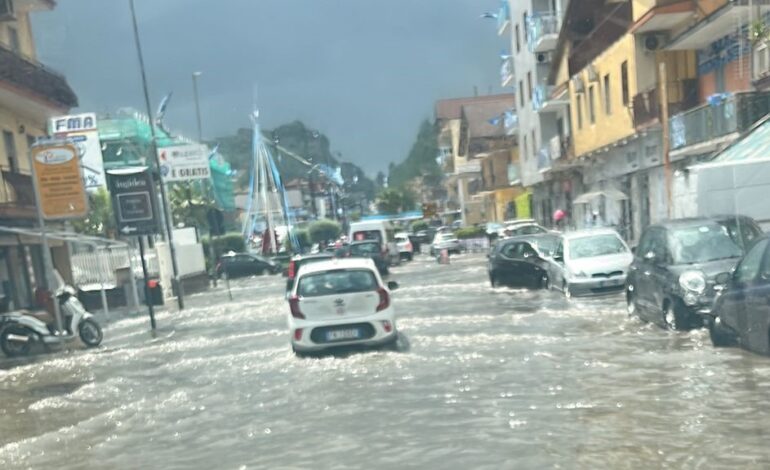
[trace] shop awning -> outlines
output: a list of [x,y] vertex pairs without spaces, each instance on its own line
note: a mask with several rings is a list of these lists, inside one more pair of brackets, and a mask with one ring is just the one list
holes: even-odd
[[607,190],[597,191],[585,193],[579,196],[573,201],[573,205],[584,204],[589,204],[594,200],[600,197],[604,197],[609,200],[615,201],[619,201],[628,200],[629,198],[626,194],[618,190],[612,189],[605,189]]
[[770,120],[766,119],[743,138],[737,141],[732,145],[727,147],[712,160],[713,163],[722,162],[738,162],[754,160],[762,160],[770,157]]

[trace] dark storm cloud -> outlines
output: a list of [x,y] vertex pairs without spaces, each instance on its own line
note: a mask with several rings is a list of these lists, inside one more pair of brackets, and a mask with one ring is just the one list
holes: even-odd
[[[498,87],[499,51],[507,46],[505,39],[496,37],[494,21],[478,19],[480,13],[496,6],[495,0],[221,0],[135,0],[154,107],[168,90],[175,92],[166,118],[169,126],[191,136],[196,135],[191,80],[192,71],[201,71],[200,88],[205,138],[231,133],[238,127],[248,126],[248,118],[256,83],[263,126],[268,127],[299,118],[330,136],[334,150],[372,172],[406,156],[421,120],[431,117],[435,99],[471,95],[476,84],[481,94]],[[34,14],[33,21],[40,60],[65,73],[80,98],[81,110],[108,112],[127,105],[143,110],[142,97],[127,0],[61,0],[54,11]]]

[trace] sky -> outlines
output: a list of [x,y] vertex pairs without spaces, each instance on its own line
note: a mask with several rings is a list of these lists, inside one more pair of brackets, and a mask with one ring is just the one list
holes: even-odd
[[[510,45],[496,34],[496,21],[478,18],[483,11],[496,10],[499,2],[490,0],[135,0],[139,27],[153,109],[167,92],[173,92],[165,123],[170,129],[191,137],[197,137],[191,74],[200,70],[199,87],[204,139],[212,139],[249,126],[249,114],[257,97],[262,127],[269,128],[298,119],[329,136],[333,150],[371,174],[405,158],[423,119],[432,119],[435,100],[473,95],[475,86],[480,94],[499,92],[499,53]],[[33,13],[33,26],[39,61],[65,74],[79,98],[79,112],[109,113],[125,106],[145,110],[128,0],[58,0],[55,10]]]

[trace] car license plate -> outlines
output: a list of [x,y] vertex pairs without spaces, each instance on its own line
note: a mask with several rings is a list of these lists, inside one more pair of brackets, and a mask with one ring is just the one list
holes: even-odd
[[328,331],[326,334],[327,341],[334,341],[350,339],[356,339],[360,337],[359,329],[352,328],[354,329],[345,329]]
[[604,287],[615,286],[619,285],[620,281],[616,279],[614,280],[601,281],[599,285],[600,288]]

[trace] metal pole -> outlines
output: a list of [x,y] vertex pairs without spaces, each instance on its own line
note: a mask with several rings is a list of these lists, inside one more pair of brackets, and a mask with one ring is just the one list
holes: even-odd
[[671,218],[672,208],[672,184],[670,160],[670,142],[669,127],[668,102],[666,64],[664,61],[659,64],[659,80],[660,114],[660,119],[662,131],[663,160],[664,166],[665,189],[667,201],[667,218]]
[[143,275],[145,302],[147,306],[152,330],[156,330],[156,323],[154,315],[154,308],[152,300],[150,297],[150,293],[148,283],[148,276],[147,267],[145,259],[144,245],[142,237],[137,237],[139,245],[140,256]]
[[47,230],[45,224],[41,203],[38,196],[40,192],[38,185],[38,181],[31,152],[28,155],[30,167],[32,170],[32,179],[34,187],[37,217],[37,221],[40,228],[43,250],[43,255],[46,284],[51,293],[56,327],[58,333],[63,335],[63,326],[60,309],[54,286],[55,280],[53,274],[54,267],[47,235]]
[[192,75],[193,88],[194,92],[194,99],[195,103],[197,124],[198,138],[199,143],[202,143],[203,139],[202,134],[202,124],[200,108],[199,100],[199,96],[197,82],[197,78],[202,75],[202,72],[194,72]]
[[129,244],[126,245],[126,250],[129,262],[130,275],[131,289],[133,304],[138,310],[139,305],[140,305],[138,293],[138,290],[136,286],[135,273],[134,267],[133,248],[134,247]]
[[[142,52],[138,28],[135,11],[134,0],[129,0],[132,19],[134,36],[138,57],[145,103],[149,121],[151,136],[151,151],[156,170],[160,177],[160,164],[157,146],[157,140],[150,101],[148,88]],[[183,287],[179,280],[179,275],[176,257],[176,250],[174,246],[171,214],[168,207],[168,201],[165,186],[161,180],[159,183],[162,202],[162,206],[167,236],[167,240],[170,250],[173,274],[173,283],[177,291],[177,296],[178,306],[180,310],[184,309],[184,296]]]
[[110,318],[109,308],[105,288],[105,279],[108,275],[109,271],[109,268],[106,256],[107,256],[107,252],[106,247],[103,251],[103,257],[101,257],[101,263],[100,270],[102,271],[101,275],[100,292],[102,307],[104,311],[106,318]]

